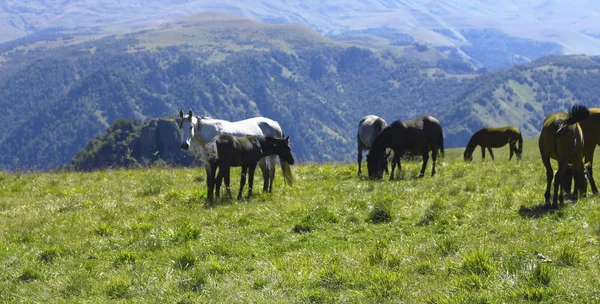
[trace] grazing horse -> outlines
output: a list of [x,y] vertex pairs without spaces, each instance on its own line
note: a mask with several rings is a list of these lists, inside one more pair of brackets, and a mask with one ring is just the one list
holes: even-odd
[[581,128],[583,132],[584,142],[584,163],[586,167],[587,171],[587,175],[592,191],[594,194],[598,193],[598,189],[595,183],[593,176],[593,171],[592,167],[593,163],[593,158],[596,146],[600,144],[600,108],[589,108],[590,115],[586,118],[579,122]]
[[[589,183],[592,190],[592,193],[597,194],[598,190],[593,177],[593,159],[596,146],[600,144],[600,108],[589,108],[590,115],[579,122],[581,128],[583,132],[584,142],[584,162]],[[563,185],[567,194],[571,192],[572,171],[569,167],[565,174]]]
[[[193,142],[199,147],[200,152],[200,156],[204,162],[207,172],[210,170],[206,155],[206,145],[210,141],[217,135],[222,134],[228,134],[236,136],[252,135],[257,136],[269,136],[275,138],[284,138],[284,133],[278,122],[264,117],[257,117],[239,121],[233,122],[205,117],[194,116],[190,109],[188,115],[184,115],[182,110],[179,114],[180,118],[179,127],[181,130],[181,148],[187,150]],[[275,174],[275,155],[269,156],[269,167],[264,157],[258,162],[262,172],[264,181],[263,192],[272,192],[273,181]],[[280,163],[282,170],[291,170],[288,163],[284,160],[280,159]],[[293,183],[293,175],[284,175],[284,182],[289,185]]]
[[436,165],[438,149],[444,154],[443,134],[440,122],[435,118],[431,116],[424,116],[405,121],[397,120],[383,130],[376,138],[367,156],[367,162],[369,177],[373,179],[381,179],[383,172],[387,165],[386,148],[391,148],[394,152],[390,177],[391,181],[394,177],[394,173],[395,165],[398,164],[398,170],[401,170],[400,158],[406,152],[416,155],[421,154],[423,163],[419,177],[423,177],[429,157],[429,151],[432,151],[433,166],[431,175],[434,176],[436,172]]
[[485,159],[485,149],[487,148],[493,161],[494,159],[494,155],[491,148],[499,148],[509,144],[510,152],[509,161],[515,153],[517,158],[520,161],[522,154],[522,145],[523,141],[521,133],[519,129],[513,126],[505,126],[507,127],[493,128],[483,128],[474,133],[466,147],[464,154],[464,161],[473,161],[473,153],[477,146],[481,146],[482,159]]
[[362,153],[364,149],[370,149],[376,137],[387,125],[386,121],[378,116],[372,115],[365,116],[359,121],[357,135],[358,151],[357,155],[358,167],[358,175],[361,176],[362,175],[361,171]]
[[[587,185],[585,173],[585,168],[583,163],[584,137],[582,130],[578,122],[589,116],[590,112],[585,106],[578,105],[574,105],[568,114],[560,112],[551,114],[545,118],[539,139],[539,148],[542,160],[546,170],[546,176],[547,182],[545,194],[545,205],[557,208],[559,199],[561,204],[564,203],[564,181],[565,173],[571,165],[575,182],[575,190],[572,198],[576,201],[578,194],[585,195]],[[550,162],[551,158],[558,161],[558,169],[555,175]],[[550,190],[553,178],[554,174],[554,188],[552,205],[550,199]]]
[[[219,134],[210,142],[206,145],[207,159],[210,164],[210,171],[207,177],[208,195],[209,202],[213,203],[213,191],[216,182],[215,196],[218,198],[220,194],[220,188],[223,178],[228,197],[231,197],[230,186],[230,167],[242,167],[239,192],[237,198],[241,200],[243,188],[246,182],[246,174],[249,173],[248,180],[248,197],[251,197],[253,184],[254,172],[258,162],[262,158],[272,155],[277,155],[288,163],[293,165],[295,160],[291,152],[289,137],[283,139],[261,136],[234,136],[227,134]],[[283,169],[283,176],[292,175],[291,170]],[[219,170],[218,174],[215,178],[217,167]]]

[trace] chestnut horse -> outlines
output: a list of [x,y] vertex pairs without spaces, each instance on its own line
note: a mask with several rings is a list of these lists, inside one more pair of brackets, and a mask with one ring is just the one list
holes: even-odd
[[596,146],[600,144],[600,108],[589,108],[590,115],[586,118],[579,122],[580,125],[583,132],[584,142],[584,163],[586,167],[587,171],[587,175],[592,191],[594,194],[598,193],[598,189],[595,183],[593,176],[593,171],[592,167],[593,163],[593,158]]
[[509,160],[516,154],[517,159],[520,160],[522,155],[522,147],[523,141],[521,133],[519,129],[513,126],[505,126],[507,127],[491,128],[483,128],[473,134],[464,152],[464,161],[473,161],[473,152],[477,146],[481,146],[482,159],[485,159],[485,149],[487,148],[493,161],[494,159],[494,155],[491,148],[499,148],[509,144],[510,153]]
[[[574,105],[568,114],[560,112],[551,114],[545,118],[539,139],[539,148],[542,160],[546,170],[546,176],[547,182],[545,194],[545,205],[557,208],[559,202],[564,204],[564,181],[565,173],[571,164],[575,180],[575,190],[572,198],[576,200],[579,194],[585,195],[587,184],[585,173],[585,168],[583,163],[584,137],[579,122],[589,116],[590,112],[585,106],[578,105]],[[558,161],[558,169],[555,175],[550,162],[551,158]],[[552,205],[550,199],[550,191],[554,175],[554,188]]]

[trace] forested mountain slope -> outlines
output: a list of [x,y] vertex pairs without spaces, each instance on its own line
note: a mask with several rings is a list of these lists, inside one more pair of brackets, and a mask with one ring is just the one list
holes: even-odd
[[68,162],[88,140],[101,133],[118,118],[129,118],[143,121],[152,118],[176,115],[179,109],[192,109],[198,114],[233,120],[262,115],[278,120],[291,138],[296,157],[301,161],[346,161],[355,159],[355,137],[357,121],[365,114],[377,114],[389,121],[427,114],[437,116],[443,123],[447,147],[464,145],[471,133],[485,125],[513,124],[523,128],[525,136],[535,136],[544,115],[576,102],[592,105],[596,103],[593,84],[599,81],[598,58],[581,56],[548,58],[532,64],[494,73],[475,75],[462,62],[440,57],[433,60],[420,61],[403,55],[407,49],[428,59],[434,51],[425,46],[416,45],[384,50],[360,48],[347,43],[335,42],[301,26],[265,25],[242,19],[204,16],[165,24],[153,30],[86,41],[81,36],[3,50],[0,71],[0,107],[7,110],[0,113],[0,167],[6,169],[38,168],[50,170]]

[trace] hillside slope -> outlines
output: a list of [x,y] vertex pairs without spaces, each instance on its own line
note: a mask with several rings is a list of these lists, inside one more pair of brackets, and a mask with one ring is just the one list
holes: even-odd
[[464,145],[472,133],[482,126],[512,124],[522,128],[526,136],[535,136],[544,116],[553,111],[561,111],[573,103],[594,104],[599,71],[597,58],[581,56],[548,58],[532,64],[484,75],[464,74],[471,71],[464,63],[440,56],[435,60],[419,61],[405,57],[406,50],[429,57],[436,51],[424,46],[401,47],[383,50],[364,48],[330,40],[311,30],[298,26],[266,25],[243,19],[203,16],[164,24],[156,29],[93,40],[81,36],[18,46],[0,54],[5,60],[0,68],[0,107],[7,109],[0,114],[0,128],[6,131],[0,134],[0,167],[5,169],[54,168],[69,162],[88,140],[101,133],[120,117],[143,121],[152,118],[176,115],[180,109],[193,109],[197,114],[233,120],[262,115],[278,120],[291,138],[299,161],[345,161],[354,159],[356,123],[366,114],[379,115],[390,121],[428,114],[441,118],[448,147]]

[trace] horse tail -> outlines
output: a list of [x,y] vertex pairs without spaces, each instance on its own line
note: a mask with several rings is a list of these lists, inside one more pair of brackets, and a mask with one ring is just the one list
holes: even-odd
[[285,184],[292,187],[295,181],[295,177],[291,168],[290,164],[284,160],[283,161],[280,157],[280,163],[282,171],[282,176],[283,174]]
[[[284,183],[289,186],[293,186],[293,185],[295,181],[295,177],[292,172],[291,165],[280,157],[279,156],[280,164],[281,168],[284,179]],[[281,138],[286,138],[286,135],[282,128],[281,133]]]
[[586,106],[582,105],[573,105],[573,106],[569,112],[568,115],[567,119],[565,121],[566,124],[571,125],[576,123],[586,118],[590,115],[590,111],[589,110]]

